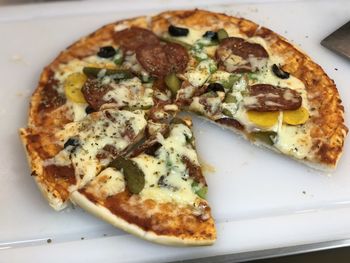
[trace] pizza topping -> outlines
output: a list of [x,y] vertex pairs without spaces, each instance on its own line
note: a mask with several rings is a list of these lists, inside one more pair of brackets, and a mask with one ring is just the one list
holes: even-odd
[[135,52],[140,46],[147,44],[151,45],[155,45],[159,44],[159,38],[151,31],[147,29],[138,27],[132,27],[119,31],[115,32],[113,37],[116,44],[120,46],[120,48],[124,51],[131,51]]
[[282,79],[288,79],[290,75],[288,72],[286,72],[279,67],[275,64],[273,64],[272,69],[273,73],[278,77]]
[[178,44],[174,43],[167,43],[169,44],[165,45],[164,49],[167,55],[168,62],[170,63],[171,67],[171,71],[174,72],[179,73],[184,71],[185,70],[189,60],[189,58],[187,50],[182,46]]
[[64,144],[64,148],[66,148],[70,146],[75,147],[79,146],[80,143],[78,142],[80,141],[75,138],[69,138]]
[[264,112],[258,111],[248,111],[247,114],[249,121],[253,123],[259,127],[265,129],[269,128],[277,124],[280,113],[279,111]]
[[85,113],[88,114],[95,112],[94,108],[89,105],[85,108]]
[[212,41],[218,41],[218,33],[213,31],[206,31],[203,35],[204,38],[207,38],[211,40]]
[[96,78],[102,78],[106,76],[108,76],[112,79],[117,80],[128,79],[133,77],[133,75],[130,71],[121,69],[110,69],[106,68],[90,67],[84,67],[83,70],[83,72],[86,76]]
[[116,56],[116,50],[111,46],[105,46],[100,48],[97,54],[99,57],[106,58],[110,58],[114,56],[115,54]]
[[85,75],[81,73],[77,72],[78,73],[73,73],[68,76],[64,83],[64,90],[67,97],[70,100],[77,103],[86,103],[86,101],[83,94],[81,90],[87,79]]
[[145,176],[143,172],[138,166],[136,163],[129,159],[125,159],[124,157],[120,156],[117,159],[113,160],[110,164],[110,166],[122,171],[123,174],[126,182],[126,186],[130,193],[135,194],[137,194],[141,192],[145,185]]
[[192,47],[191,45],[178,39],[178,37],[164,36],[159,38],[161,39],[161,41],[168,43],[173,43],[181,45],[183,47],[188,50],[189,49]]
[[213,91],[215,92],[220,91],[225,92],[223,85],[219,83],[213,82],[215,83],[211,83],[207,86],[207,90],[209,91]]
[[115,49],[116,53],[113,57],[113,61],[116,65],[120,65],[122,64],[124,59],[123,55],[123,51],[122,53],[121,49]]
[[99,110],[101,106],[107,103],[113,103],[115,107],[120,108],[132,110],[141,109],[148,109],[154,104],[152,96],[153,96],[153,90],[150,88],[145,88],[137,77],[125,80],[122,80],[118,83],[111,82],[108,86],[101,83],[98,79],[88,79],[83,87],[82,91],[86,100],[89,104],[94,110]]
[[299,109],[290,111],[284,111],[283,114],[283,123],[285,123],[291,125],[297,125],[304,124],[309,118],[309,114],[308,110],[304,107],[300,107]]
[[283,153],[294,156],[295,158],[302,159],[308,156],[311,150],[312,140],[310,136],[310,130],[304,125],[300,126],[282,125],[278,129],[278,134],[275,140],[274,147]]
[[96,79],[87,79],[82,89],[82,92],[86,101],[87,101],[90,106],[94,111],[98,111],[102,105],[109,101],[104,101],[104,95],[108,93],[108,91],[112,90],[114,88],[109,85],[103,85]]
[[193,69],[191,69],[185,72],[185,76],[187,80],[192,86],[197,87],[204,85],[205,82],[210,78],[211,74],[215,72],[217,69],[215,62],[211,59],[207,59],[202,61]]
[[235,103],[237,103],[237,98],[233,95],[231,93],[227,93],[225,97],[224,102],[228,104]]
[[217,33],[218,38],[219,42],[221,42],[225,39],[229,37],[229,36],[226,30],[224,29],[219,29]]
[[153,76],[157,77],[161,77],[166,75],[169,71],[170,66],[168,61],[166,52],[164,50],[162,45],[153,45],[149,44],[149,45],[146,44],[137,49],[136,54],[137,59],[145,70]]
[[221,118],[214,121],[216,122],[223,125],[234,128],[239,130],[243,130],[244,128],[244,126],[238,121],[234,119],[230,118]]
[[[77,187],[84,185],[90,180],[95,177],[102,167],[107,164],[109,158],[114,157],[120,153],[138,140],[142,134],[147,124],[143,112],[139,111],[129,112],[109,109],[88,115],[81,121],[68,124],[56,136],[64,141],[71,137],[80,142],[78,146],[72,147],[68,147],[60,152],[65,156],[64,153],[69,153],[69,158],[74,168],[78,183]],[[59,154],[51,160],[55,164],[60,162],[58,158]],[[103,152],[107,154],[102,156]]]
[[170,73],[164,79],[167,86],[171,92],[173,96],[176,96],[177,92],[180,88],[181,86],[181,82],[178,77],[177,77],[175,73]]
[[189,109],[199,114],[210,117],[215,119],[216,115],[218,115],[221,111],[221,104],[222,100],[217,94],[213,92],[209,92],[199,97],[194,97],[191,104],[190,103]]
[[203,185],[206,185],[206,182],[201,169],[199,165],[194,164],[188,157],[184,156],[183,155],[182,160],[187,168],[189,173],[189,175],[195,182],[200,183]]
[[225,67],[228,72],[246,72],[259,70],[263,66],[266,64],[266,61],[269,56],[267,52],[264,47],[259,44],[255,43],[251,43],[241,38],[233,37],[229,37],[222,40],[216,52],[216,57],[221,65]]
[[176,37],[177,36],[187,36],[189,32],[189,29],[181,27],[177,27],[173,25],[170,25],[168,28],[168,33],[171,35]]
[[151,88],[147,88],[143,85],[137,77],[127,80],[120,81],[119,83],[110,83],[111,88],[108,92],[104,94],[102,98],[106,102],[111,102],[115,103],[118,108],[122,107],[124,108],[126,107],[130,109],[148,109],[154,105],[153,98],[153,91]]
[[272,146],[276,140],[277,133],[272,131],[259,131],[257,132],[253,132],[248,135],[248,136],[250,139],[257,140],[266,144]]
[[255,43],[251,43],[241,38],[233,37],[227,37],[229,38],[224,38],[221,42],[219,47],[217,51],[217,54],[218,58],[221,58],[222,53],[227,50],[231,51],[232,54],[242,57],[243,59],[247,59],[251,56],[252,56],[256,58],[268,58],[269,56],[267,52],[264,47],[259,44]]
[[191,143],[192,135],[191,131],[183,121],[175,121],[171,124],[169,133],[167,135],[157,134],[157,149],[152,156],[143,153],[131,159],[136,162],[145,175],[145,187],[139,194],[144,199],[152,199],[161,202],[174,202],[193,206],[198,197],[191,186],[194,181],[194,178],[204,186],[206,185],[197,160],[196,153]]
[[124,192],[126,185],[125,181],[124,176],[121,172],[111,167],[108,167],[100,172],[95,178],[90,181],[87,188],[86,189],[88,193],[91,193],[96,197],[104,199],[122,192]]
[[251,110],[265,112],[269,111],[290,110],[294,110],[300,108],[302,102],[302,98],[297,91],[287,88],[276,87],[268,84],[257,84],[249,87],[249,96],[244,98],[244,105],[246,109]]
[[199,183],[194,181],[191,186],[192,186],[193,191],[200,197],[203,199],[206,199],[207,191],[208,191],[208,187],[203,185]]
[[174,43],[167,43],[163,44],[151,45],[146,45],[142,46],[136,50],[136,55],[137,59],[145,70],[153,76],[161,78],[172,72],[182,72],[186,67],[189,60],[188,54],[185,48],[178,44]]

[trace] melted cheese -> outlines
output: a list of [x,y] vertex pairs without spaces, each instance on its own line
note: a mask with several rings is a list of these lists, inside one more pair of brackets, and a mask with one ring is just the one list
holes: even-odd
[[[192,45],[199,39],[201,39],[203,35],[206,31],[205,29],[200,29],[189,28],[189,31],[188,35],[186,36],[182,36],[176,37],[174,38],[185,43]],[[186,28],[188,28],[189,27],[184,26]]]
[[[135,136],[143,132],[147,124],[144,116],[144,112],[140,111],[129,112],[129,111],[106,110],[98,113],[99,115],[94,114],[88,115],[83,121],[70,123],[65,126],[63,131],[61,131],[56,135],[63,142],[72,137],[79,141],[79,146],[72,150],[70,157],[73,166],[75,170],[76,178],[78,183],[78,187],[84,186],[87,182],[94,178],[101,168],[102,165],[96,156],[106,145],[113,145],[118,152],[123,150],[130,145],[131,142],[129,137],[122,134],[128,124],[134,132]],[[110,114],[110,118],[105,117],[104,114]],[[71,149],[66,148],[62,151],[70,151]]]
[[212,60],[211,59],[207,59],[200,62],[195,69],[191,69],[186,72],[185,76],[192,86],[197,87],[201,86],[208,80],[210,76],[212,71],[212,67],[214,66],[216,67]]
[[121,81],[118,83],[113,83],[109,84],[114,88],[106,93],[103,97],[105,101],[113,100],[118,107],[126,106],[133,107],[149,107],[153,106],[153,89],[144,87],[139,79],[135,77],[131,79]]
[[123,174],[121,172],[109,167],[100,172],[95,178],[91,180],[86,188],[88,192],[92,193],[97,197],[104,199],[109,196],[112,196],[124,191],[125,189],[125,182]]
[[87,115],[85,110],[88,105],[84,103],[76,103],[69,100],[66,103],[66,104],[68,107],[70,114],[73,118],[73,120],[74,122],[79,121],[85,118]]
[[[163,202],[177,202],[175,203],[186,205],[186,204],[193,205],[198,198],[192,188],[192,184],[193,180],[189,177],[187,166],[182,162],[182,157],[185,156],[195,164],[199,165],[195,150],[187,143],[186,138],[191,138],[192,134],[189,128],[182,124],[176,124],[171,131],[169,137],[165,139],[162,135],[158,133],[157,139],[163,145],[157,152],[157,156],[155,157],[144,154],[139,155],[133,159],[143,171],[145,175],[145,179],[146,183],[144,189],[140,192],[140,196],[144,199],[152,199],[162,203]],[[159,181],[162,176],[162,182]]]
[[83,68],[89,66],[99,67],[104,68],[102,67],[111,68],[115,68],[116,66],[112,60],[104,58],[98,57],[97,55],[93,55],[82,59],[81,60],[77,59],[73,59],[68,62],[69,63],[64,64],[60,64],[55,72],[54,78],[58,80],[62,84],[67,77],[67,76],[73,73],[78,72],[82,72]]
[[[221,115],[220,110],[220,108],[222,104],[222,99],[219,95],[218,97],[212,97],[204,98],[194,97],[189,107],[189,109],[201,114],[209,117],[212,119],[216,119],[218,118],[216,117]],[[204,104],[208,105],[206,106],[200,101],[205,100]]]
[[211,75],[210,81],[213,82],[217,82],[222,83],[229,80],[229,78],[231,74],[231,73],[225,71],[219,70],[215,72]]
[[[262,84],[270,84],[274,86],[284,87],[295,90],[302,96],[302,106],[309,110],[308,100],[304,83],[292,76],[287,79],[281,79],[276,76],[271,69],[273,64],[283,65],[284,61],[282,57],[273,54],[267,41],[260,37],[248,37],[239,34],[237,28],[225,28],[229,35],[243,38],[250,42],[259,44],[265,48],[269,54],[269,59],[257,59],[254,57],[249,57],[246,61],[230,52],[223,54],[226,68],[230,71],[234,71],[238,67],[243,65],[248,62],[256,72],[248,75],[249,79],[247,84],[245,78],[241,78],[240,82],[234,84],[232,88],[226,91],[237,101],[229,103],[222,102],[217,98],[206,99],[206,106],[203,105],[199,97],[194,97],[189,109],[212,118],[226,117],[225,115],[215,116],[209,112],[213,112],[220,108],[230,112],[233,117],[246,127],[247,131],[258,131],[262,129],[251,123],[247,117],[244,105],[254,104],[258,101],[256,97],[244,97],[242,93],[246,90],[247,85]],[[300,126],[289,126],[282,124],[282,113],[280,113],[278,121],[274,126],[263,129],[265,130],[277,132],[276,142],[275,147],[282,152],[297,158],[304,158],[306,153],[310,151],[311,144],[310,143],[309,127],[304,125]],[[198,67],[194,69],[189,69],[184,75],[193,87],[201,87],[210,77],[210,82],[216,82],[223,83],[229,80],[230,74],[224,71],[220,71],[210,74],[208,67]],[[188,36],[179,38],[180,40],[193,45],[192,54],[198,59],[204,58],[203,50],[195,45],[204,39],[202,37],[205,31],[196,30],[191,28]],[[284,93],[284,99],[289,100],[294,100],[291,92]],[[184,98],[187,92],[192,91],[185,89],[179,92]],[[277,102],[267,101],[267,105],[279,106]],[[298,150],[295,150],[298,144]],[[215,48],[213,48],[212,53],[214,52]]]
[[281,124],[278,131],[278,136],[274,145],[277,149],[286,154],[291,155],[299,159],[302,159],[308,156],[312,146],[311,138],[309,133],[309,129],[307,127],[297,126],[292,126]]

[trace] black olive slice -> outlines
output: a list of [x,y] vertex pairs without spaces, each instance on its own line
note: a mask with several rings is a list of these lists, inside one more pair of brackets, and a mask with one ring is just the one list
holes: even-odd
[[95,112],[95,111],[90,105],[85,108],[85,113],[88,114]]
[[172,36],[187,36],[189,32],[189,29],[180,27],[175,27],[177,26],[170,25],[168,29],[169,34]]
[[215,92],[220,91],[225,92],[223,85],[219,83],[210,83],[207,88],[208,91],[213,91]]
[[104,58],[108,58],[112,57],[116,54],[116,50],[111,46],[103,46],[105,47],[101,47],[98,53],[96,54],[100,57]]
[[290,75],[289,73],[284,71],[279,67],[275,64],[273,64],[272,69],[275,75],[280,78],[283,79],[288,79]]
[[79,141],[77,139],[73,138],[70,138],[65,142],[64,147],[65,148],[69,147],[67,146],[71,146],[75,147],[79,146]]
[[203,37],[206,38],[210,39],[211,40],[218,40],[218,33],[213,31],[206,31],[204,35],[203,33]]

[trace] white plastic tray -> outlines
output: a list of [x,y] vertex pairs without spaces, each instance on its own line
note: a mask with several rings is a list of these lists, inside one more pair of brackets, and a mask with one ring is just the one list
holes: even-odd
[[350,10],[350,1],[289,1],[269,3],[258,1],[254,4],[232,4],[227,1],[216,2],[212,1],[159,0],[150,2],[140,1],[98,1],[57,3],[0,8],[0,67],[1,77],[0,116],[1,125],[0,142],[2,149],[0,155],[0,261],[11,262],[131,262],[139,261],[158,262],[260,250],[325,241],[350,238],[350,150],[347,142],[344,155],[337,170],[331,177],[275,154],[255,147],[226,131],[195,118],[194,127],[200,157],[215,168],[216,172],[206,174],[209,186],[209,198],[217,222],[218,234],[217,243],[210,247],[188,248],[177,248],[158,245],[137,239],[98,220],[77,208],[55,213],[44,201],[31,177],[17,133],[17,129],[26,125],[28,102],[42,68],[54,58],[58,52],[80,37],[89,33],[106,23],[128,17],[145,14],[154,14],[161,10],[199,7],[246,17],[283,35],[298,45],[321,65],[338,86],[346,112],[350,112],[350,94],[348,77],[350,73],[350,63],[318,45],[321,39],[347,21]]

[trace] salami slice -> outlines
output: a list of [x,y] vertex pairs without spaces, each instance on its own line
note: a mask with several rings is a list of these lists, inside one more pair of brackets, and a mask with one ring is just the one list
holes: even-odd
[[136,57],[139,62],[147,72],[156,77],[161,78],[170,73],[171,72],[182,72],[186,67],[189,60],[188,54],[186,49],[180,45],[175,43],[163,43],[159,44],[149,44],[140,46],[136,51]]
[[[230,37],[223,40],[218,48],[216,52],[216,57],[220,65],[224,66],[227,71],[234,72],[245,72],[254,71],[257,69],[257,65],[252,65],[251,60],[252,62],[254,58],[256,61],[261,60],[270,57],[264,47],[259,44],[255,43],[251,43],[241,38]],[[236,56],[236,59],[228,63],[227,63],[232,55]]]
[[157,77],[161,77],[166,75],[169,71],[170,67],[167,56],[166,52],[164,50],[163,46],[159,44],[147,44],[139,47],[136,51],[136,55],[137,59],[142,66],[147,72],[153,76]]
[[85,98],[85,99],[92,108],[97,111],[104,103],[106,103],[103,98],[106,93],[112,89],[112,87],[107,85],[102,85],[95,79],[87,79],[82,89],[82,92]]
[[245,98],[244,102],[247,109],[251,110],[264,112],[268,111],[291,110],[299,109],[302,103],[302,99],[300,95],[297,91],[287,88],[276,87],[272,85],[266,84],[257,84],[249,87],[249,92],[250,96]]
[[149,44],[158,44],[160,41],[158,37],[151,31],[147,29],[138,27],[133,27],[118,31],[113,34],[114,41],[123,51],[134,51],[139,47],[142,45]]
[[229,50],[233,54],[241,57],[244,59],[248,59],[250,55],[256,58],[267,58],[268,54],[264,47],[259,44],[255,43],[251,43],[241,38],[231,37],[230,37],[223,40],[217,50],[216,55],[219,59],[222,55],[223,51]]
[[167,43],[167,44],[163,46],[163,48],[167,56],[168,61],[172,71],[175,72],[182,72],[186,69],[189,58],[187,50],[182,46],[180,44],[174,43]]

